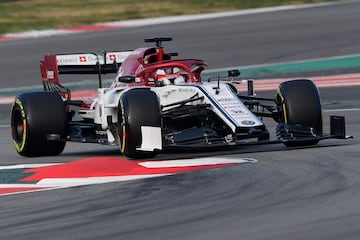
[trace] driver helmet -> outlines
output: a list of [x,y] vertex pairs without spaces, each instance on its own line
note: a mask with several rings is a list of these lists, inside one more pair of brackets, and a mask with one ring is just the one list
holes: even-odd
[[170,68],[168,69],[158,69],[156,73],[157,79],[158,81],[164,85],[175,84],[180,84],[185,83],[185,78],[181,75],[180,70],[179,68]]

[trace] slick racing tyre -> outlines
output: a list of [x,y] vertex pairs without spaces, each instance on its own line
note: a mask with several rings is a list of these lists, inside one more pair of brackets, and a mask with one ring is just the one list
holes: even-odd
[[57,155],[61,153],[65,146],[66,115],[64,103],[60,96],[58,94],[50,92],[34,92],[32,93],[25,93],[17,96],[12,107],[11,116],[11,130],[13,143],[17,152],[23,156],[30,157],[52,155]]
[[[298,127],[312,129],[314,135],[318,136],[322,135],[323,127],[322,111],[320,97],[318,89],[314,83],[311,80],[302,79],[298,80],[293,80],[281,83],[277,92],[277,101],[282,115],[280,120],[280,124],[283,123]],[[318,143],[319,139],[309,139],[311,140],[297,141],[290,141],[283,143],[287,146],[300,146],[313,145]]]
[[146,88],[138,88],[136,89],[132,89],[124,93],[119,101],[118,114],[118,124],[120,143],[120,147],[122,154],[129,158],[147,158],[155,156],[158,152],[154,151],[145,151],[137,150],[141,145],[142,141],[141,126],[161,127],[160,106],[157,94]]

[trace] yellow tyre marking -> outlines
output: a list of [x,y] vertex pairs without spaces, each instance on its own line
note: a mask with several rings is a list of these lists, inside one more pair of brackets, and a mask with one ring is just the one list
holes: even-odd
[[283,109],[284,121],[285,124],[287,124],[287,115],[286,111],[285,100],[280,90],[280,88],[277,89],[277,94],[280,96]]
[[17,152],[19,153],[23,152],[26,143],[27,135],[27,127],[26,116],[23,105],[19,99],[16,99],[15,101],[15,105],[16,105],[20,108],[21,114],[21,116],[23,120],[23,130],[22,139],[20,145],[15,141],[14,140],[12,141],[14,145]]
[[124,153],[125,151],[125,145],[126,133],[125,120],[124,111],[124,107],[122,99],[120,99],[121,114],[122,118],[121,121],[122,135],[120,136],[121,138],[120,143],[120,147],[121,153]]

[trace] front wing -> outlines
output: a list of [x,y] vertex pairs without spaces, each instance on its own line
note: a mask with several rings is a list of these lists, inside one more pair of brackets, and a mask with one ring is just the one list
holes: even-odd
[[186,144],[167,144],[164,146],[164,150],[183,150],[187,151],[206,150],[220,150],[225,148],[229,149],[233,148],[237,148],[240,146],[255,145],[276,144],[281,143],[285,144],[290,143],[294,143],[298,145],[302,145],[302,143],[313,142],[317,143],[319,141],[327,139],[348,139],[354,137],[350,135],[346,135],[345,128],[345,118],[342,116],[330,116],[330,133],[317,136],[313,135],[311,129],[308,129],[309,134],[302,134],[298,135],[290,133],[291,131],[291,126],[289,126],[289,134],[287,137],[281,137],[277,139],[256,140],[252,139],[244,139],[239,141],[233,142],[223,142],[225,141],[212,142],[207,144],[206,141],[193,142]]

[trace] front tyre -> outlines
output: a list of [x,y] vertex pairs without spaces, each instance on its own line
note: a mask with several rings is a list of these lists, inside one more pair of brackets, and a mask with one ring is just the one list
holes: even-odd
[[16,97],[11,112],[11,131],[13,143],[16,150],[20,155],[28,157],[54,155],[58,155],[63,151],[66,142],[64,141],[66,128],[66,114],[64,102],[58,94],[50,92],[34,92],[21,94]]
[[[321,103],[318,89],[314,83],[310,80],[304,79],[292,80],[281,83],[277,92],[277,101],[279,105],[280,111],[282,114],[280,117],[280,123],[291,125],[297,127],[311,129],[314,135],[321,136],[323,131],[323,124]],[[287,146],[300,146],[313,145],[318,143],[319,139],[309,139],[311,140],[297,141],[290,141],[283,143]]]
[[152,90],[145,88],[136,88],[128,91],[123,94],[119,102],[118,113],[118,124],[120,143],[120,147],[122,154],[129,158],[148,158],[153,157],[158,153],[155,151],[149,151],[137,150],[141,147],[142,141],[142,137],[141,126],[147,126],[160,128],[161,126],[160,106],[158,96]]

